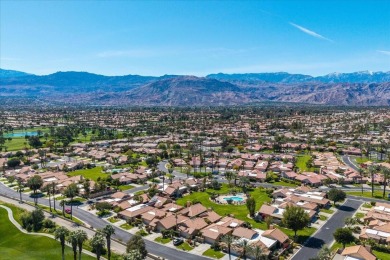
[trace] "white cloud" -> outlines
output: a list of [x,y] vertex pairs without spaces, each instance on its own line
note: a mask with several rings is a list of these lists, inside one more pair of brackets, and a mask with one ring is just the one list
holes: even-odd
[[382,50],[377,50],[377,52],[387,55],[389,55],[390,57],[390,51]]
[[289,22],[290,25],[309,35],[319,39],[325,40],[331,42],[333,42],[333,40],[327,38],[313,31],[299,25],[291,22]]

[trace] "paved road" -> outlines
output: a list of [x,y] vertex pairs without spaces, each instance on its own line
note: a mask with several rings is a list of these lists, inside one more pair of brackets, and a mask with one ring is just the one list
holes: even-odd
[[[175,260],[181,260],[185,259],[192,260],[202,259],[206,260],[207,258],[177,250],[173,249],[151,241],[144,239],[148,251],[152,254],[162,257],[166,259]],[[107,222],[88,212],[73,206],[73,215],[77,218],[83,221],[89,225],[96,229],[100,229],[107,225]],[[118,240],[126,243],[130,238],[132,234],[114,226],[115,232],[116,234],[112,237]],[[1,183],[0,184],[0,196],[3,195],[14,198],[18,199],[20,194]],[[43,198],[39,198],[38,203],[48,206],[49,204],[49,200]],[[33,199],[28,195],[22,193],[23,200],[33,202]],[[57,207],[59,208],[58,203],[56,203]]]
[[147,190],[149,187],[149,185],[144,185],[142,186],[126,190],[122,191],[125,193],[129,193],[128,194],[137,192],[143,190]]
[[360,170],[359,169],[358,165],[355,164],[351,158],[352,157],[346,156],[341,156],[343,162],[350,167],[356,171]]
[[341,206],[340,206],[338,211],[322,226],[314,235],[307,240],[303,247],[291,260],[298,260],[309,259],[317,256],[319,249],[325,244],[330,245],[334,239],[333,234],[336,229],[344,226],[344,219],[353,215],[363,202],[363,201],[351,199],[347,199],[345,203]]

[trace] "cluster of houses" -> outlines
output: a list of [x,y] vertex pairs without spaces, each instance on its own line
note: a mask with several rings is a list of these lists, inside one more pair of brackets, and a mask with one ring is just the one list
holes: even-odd
[[317,219],[319,210],[322,208],[328,208],[330,205],[330,201],[326,197],[326,193],[314,191],[310,188],[306,186],[302,186],[297,188],[284,188],[276,190],[271,194],[273,198],[272,203],[268,204],[263,204],[258,212],[258,216],[263,219],[270,217],[274,223],[280,223],[283,218],[283,213],[287,206],[297,206],[303,208],[305,212],[309,215],[311,221],[313,222]]
[[166,230],[175,230],[180,237],[212,245],[219,243],[222,247],[227,246],[222,242],[222,238],[227,235],[233,236],[234,240],[232,247],[232,253],[239,255],[242,253],[241,242],[244,238],[253,246],[257,245],[262,248],[264,254],[270,254],[276,250],[282,250],[290,245],[290,241],[287,235],[280,230],[272,226],[267,230],[252,229],[243,221],[235,218],[231,215],[221,216],[211,209],[206,207],[199,203],[193,204],[189,203],[184,207],[176,204],[174,200],[167,196],[156,195],[150,199],[147,194],[137,195],[133,195],[121,192],[116,192],[105,199],[105,201],[122,209],[117,216],[130,222],[139,221],[148,229],[155,232],[162,232]]
[[371,239],[380,244],[390,245],[390,204],[386,203],[377,202],[371,209],[371,210],[367,212],[363,219],[366,226],[363,228],[359,237],[360,240],[364,240]]

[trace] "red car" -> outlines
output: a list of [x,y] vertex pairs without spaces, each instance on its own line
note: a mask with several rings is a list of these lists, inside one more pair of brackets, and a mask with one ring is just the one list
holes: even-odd
[[71,212],[71,209],[67,208],[66,210],[65,208],[65,212],[68,214],[72,213]]

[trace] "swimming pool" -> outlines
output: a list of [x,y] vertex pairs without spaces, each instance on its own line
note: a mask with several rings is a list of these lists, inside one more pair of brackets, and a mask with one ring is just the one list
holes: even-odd
[[225,197],[224,200],[241,201],[243,201],[243,198],[241,197],[236,196],[232,196],[230,197]]

